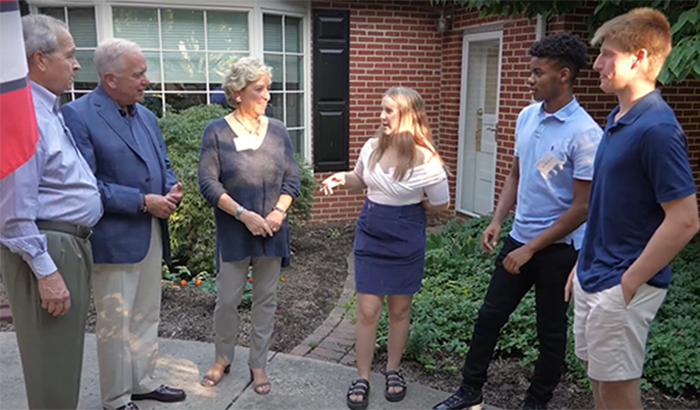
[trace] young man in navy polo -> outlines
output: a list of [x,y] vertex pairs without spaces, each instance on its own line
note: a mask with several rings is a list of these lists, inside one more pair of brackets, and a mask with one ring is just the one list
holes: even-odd
[[497,242],[503,221],[518,200],[513,228],[496,261],[496,267],[477,320],[463,370],[462,385],[456,393],[434,407],[438,410],[455,410],[464,409],[482,403],[482,386],[486,381],[487,371],[500,331],[525,294],[535,285],[537,328],[540,350],[533,377],[522,407],[526,409],[545,408],[559,382],[565,357],[568,303],[564,301],[564,286],[575,262],[583,238],[595,152],[602,136],[602,129],[579,104],[573,94],[573,85],[579,70],[588,64],[587,46],[572,34],[560,34],[547,37],[531,46],[531,74],[527,82],[537,103],[524,108],[518,116],[515,133],[515,156],[491,223],[482,235],[482,247],[491,253]]
[[655,81],[671,48],[669,24],[663,14],[650,8],[640,8],[610,20],[596,31],[592,44],[602,44],[593,68],[600,73],[600,86],[603,91],[616,94],[619,104],[608,117],[604,135],[596,156],[586,235],[577,266],[572,273],[565,292],[568,298],[573,288],[575,303],[574,330],[577,356],[584,361],[592,386],[596,409],[641,409],[639,382],[642,372],[648,328],[664,298],[671,278],[669,263],[696,233],[699,226],[695,183],[688,163],[686,138],[672,111],[655,88]]

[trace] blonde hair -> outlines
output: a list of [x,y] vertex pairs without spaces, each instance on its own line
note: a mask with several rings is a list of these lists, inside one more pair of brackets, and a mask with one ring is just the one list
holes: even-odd
[[605,39],[612,40],[620,44],[626,52],[632,54],[643,48],[647,51],[649,63],[647,73],[648,77],[653,81],[657,78],[672,47],[672,42],[669,22],[661,12],[652,8],[636,8],[625,14],[616,17],[608,21],[598,28],[591,42],[593,46],[601,45]]
[[433,144],[424,102],[419,93],[409,87],[391,87],[383,96],[391,99],[397,106],[399,114],[399,129],[390,135],[384,134],[382,126],[378,129],[375,136],[378,140],[377,146],[369,157],[369,164],[370,170],[374,168],[388,148],[392,146],[397,149],[398,157],[398,162],[393,175],[394,180],[399,181],[403,179],[407,172],[415,166],[417,147],[422,147],[439,160],[444,167],[444,164]]
[[258,59],[254,57],[244,57],[234,62],[231,67],[225,75],[223,81],[222,88],[226,96],[227,101],[230,106],[235,107],[239,104],[235,99],[234,92],[240,91],[247,87],[249,84],[257,81],[261,78],[265,76],[272,78],[272,68],[264,64]]

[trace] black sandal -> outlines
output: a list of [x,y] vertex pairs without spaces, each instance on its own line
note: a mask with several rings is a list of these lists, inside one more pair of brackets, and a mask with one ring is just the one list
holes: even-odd
[[[398,370],[388,370],[384,372],[386,380],[385,398],[389,401],[392,402],[397,402],[401,401],[405,398],[407,386],[405,381],[403,377]],[[392,387],[402,387],[401,391],[391,393],[388,389]]]
[[[353,410],[364,410],[368,407],[369,401],[369,395],[370,389],[369,380],[360,378],[355,380],[354,380],[348,390],[346,397],[346,402],[349,408]],[[358,395],[362,397],[362,400],[358,401],[354,401],[349,398],[353,395]]]

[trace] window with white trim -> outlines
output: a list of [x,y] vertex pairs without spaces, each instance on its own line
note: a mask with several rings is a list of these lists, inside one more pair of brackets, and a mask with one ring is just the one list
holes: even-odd
[[51,16],[62,21],[67,25],[76,46],[76,57],[82,68],[76,72],[73,85],[70,91],[63,94],[61,98],[63,103],[73,100],[89,92],[97,86],[97,75],[93,60],[94,52],[97,45],[97,36],[95,15],[95,11],[94,7],[42,7],[38,9],[39,13]]
[[263,14],[263,48],[264,62],[273,68],[273,77],[270,94],[271,116],[285,122],[296,153],[304,153],[305,131],[305,114],[304,95],[305,91],[304,74],[303,19],[283,15]]
[[[266,114],[284,122],[288,129],[295,152],[303,154],[308,151],[307,87],[305,79],[307,45],[304,14],[290,14],[266,10],[262,13],[258,7],[233,9],[223,6],[219,9],[177,8],[168,4],[160,7],[109,5],[110,13],[99,13],[98,19],[111,17],[111,22],[96,21],[95,7],[54,6],[36,8],[37,12],[58,18],[67,24],[77,47],[76,56],[82,67],[76,74],[74,88],[63,96],[65,101],[71,101],[94,89],[98,80],[93,60],[94,52],[99,40],[96,27],[112,27],[112,36],[131,40],[140,45],[148,65],[147,75],[150,81],[144,104],[158,115],[182,110],[193,105],[215,103],[227,106],[221,86],[223,76],[237,58],[251,55],[261,57],[273,70],[270,103]],[[262,21],[262,27],[254,25],[254,21]],[[263,37],[261,44],[252,40]],[[111,36],[101,31],[101,36]]]
[[249,43],[248,12],[124,7],[114,6],[112,12],[114,37],[129,39],[139,44],[147,61],[150,86],[146,94],[149,108],[158,110],[165,106],[167,111],[179,111],[191,106],[212,102],[226,104],[221,88],[222,77],[235,59],[249,55]]

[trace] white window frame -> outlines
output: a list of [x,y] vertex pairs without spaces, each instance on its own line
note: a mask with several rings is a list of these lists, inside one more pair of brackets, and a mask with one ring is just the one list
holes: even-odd
[[[263,61],[264,57],[263,46],[263,14],[272,14],[293,17],[302,19],[303,73],[303,95],[304,113],[301,126],[291,129],[304,129],[302,154],[307,161],[311,161],[312,146],[311,77],[311,7],[310,0],[268,0],[264,1],[254,0],[208,0],[204,3],[194,6],[192,0],[142,0],[138,1],[84,0],[40,0],[36,1],[28,0],[31,13],[37,13],[39,8],[46,7],[85,7],[94,6],[98,44],[106,39],[114,37],[112,7],[134,7],[164,9],[181,9],[213,11],[217,10],[235,12],[248,12],[249,34],[249,54]],[[207,91],[176,91],[182,94],[190,93],[197,94],[205,93],[209,96],[209,82],[207,82]],[[161,63],[161,79],[164,79],[163,67]],[[209,77],[207,58],[207,78]],[[164,89],[156,93],[164,93]]]

